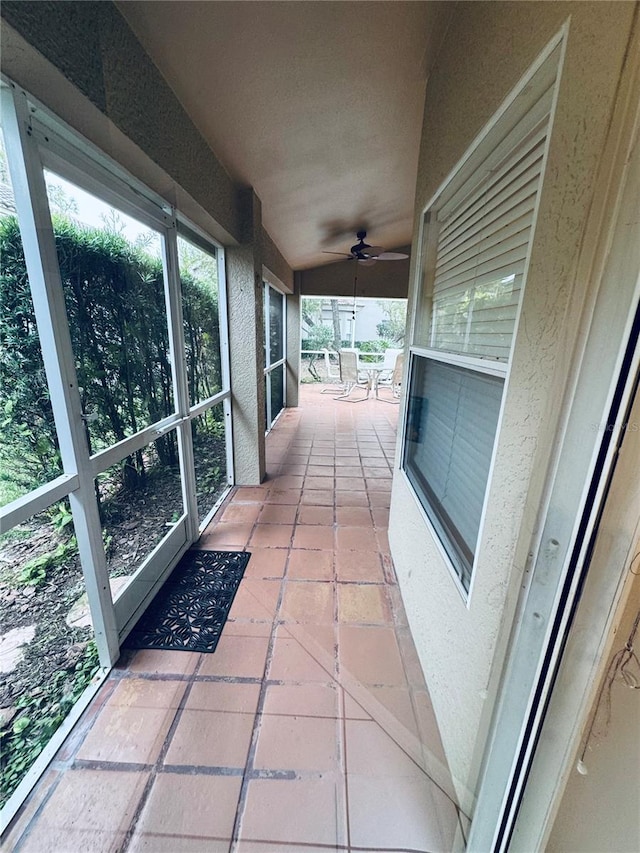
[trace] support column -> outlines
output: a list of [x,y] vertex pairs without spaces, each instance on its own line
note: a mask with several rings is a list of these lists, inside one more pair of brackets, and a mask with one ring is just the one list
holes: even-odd
[[301,314],[301,303],[300,290],[296,275],[294,294],[288,294],[286,298],[286,345],[287,359],[286,382],[286,407],[297,407],[299,403],[300,359],[301,326],[300,322]]
[[265,425],[262,266],[260,252],[261,202],[252,189],[248,189],[243,197],[244,239],[241,245],[226,249],[229,330],[235,482],[239,485],[257,485],[265,478]]

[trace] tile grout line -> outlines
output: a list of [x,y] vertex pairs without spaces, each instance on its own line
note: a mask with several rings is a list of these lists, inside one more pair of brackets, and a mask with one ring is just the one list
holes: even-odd
[[253,777],[254,768],[253,764],[262,722],[262,713],[268,687],[267,675],[272,661],[275,642],[275,636],[278,624],[278,616],[284,595],[285,581],[287,577],[289,560],[291,549],[290,545],[287,555],[282,578],[280,582],[280,590],[273,617],[263,672],[254,719],[253,729],[244,767],[234,822],[229,843],[229,853],[233,853],[237,848],[245,812],[249,783]]
[[119,848],[119,853],[125,853],[128,849],[137,828],[139,820],[148,801],[150,793],[158,774],[162,772],[162,765],[182,716],[184,710],[197,676],[199,670],[203,663],[203,656],[201,652],[176,709],[155,762],[153,762],[149,775],[139,799],[122,842]]

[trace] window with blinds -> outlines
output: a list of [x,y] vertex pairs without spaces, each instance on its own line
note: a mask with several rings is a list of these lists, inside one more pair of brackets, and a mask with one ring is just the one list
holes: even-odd
[[475,547],[478,534],[504,383],[504,378],[425,358],[419,358],[413,369],[409,392],[407,428],[404,453],[405,470],[440,538],[451,542],[450,556],[466,590],[469,586]]
[[422,293],[411,354],[408,401],[404,434],[403,469],[465,592],[469,590],[478,543],[503,396],[505,377],[513,342],[541,180],[558,62],[557,53],[538,69],[522,99],[516,99],[500,119],[493,137],[487,135],[481,150],[475,149],[423,220]]
[[507,361],[513,336],[543,159],[546,137],[547,117],[500,166],[490,173],[481,185],[440,223],[433,294],[431,346],[436,349],[486,357]]

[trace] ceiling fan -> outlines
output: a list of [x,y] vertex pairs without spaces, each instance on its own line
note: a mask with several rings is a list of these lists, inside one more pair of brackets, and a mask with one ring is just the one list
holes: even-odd
[[366,235],[366,230],[361,230],[357,232],[358,242],[351,247],[349,253],[333,252],[323,252],[328,254],[339,255],[346,258],[353,259],[364,265],[371,265],[380,260],[399,260],[408,258],[408,254],[393,252],[386,252],[383,247],[377,246],[372,246],[364,242]]

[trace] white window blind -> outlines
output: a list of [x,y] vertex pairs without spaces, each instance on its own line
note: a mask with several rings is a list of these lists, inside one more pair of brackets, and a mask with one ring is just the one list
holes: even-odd
[[423,241],[423,261],[425,308],[430,303],[430,320],[418,330],[420,349],[412,348],[403,459],[403,468],[465,591],[469,590],[479,538],[504,389],[504,377],[511,352],[542,175],[558,62],[557,54],[540,67],[520,99],[516,98],[498,120],[495,133],[488,136],[453,175],[449,187],[423,221],[430,231]]
[[532,128],[530,113],[510,135],[520,137],[501,162],[493,165],[484,178],[456,204],[449,204],[440,224],[433,291],[431,348],[508,361],[515,323],[543,162],[551,97],[550,88],[536,105],[537,121]]
[[456,544],[451,556],[465,588],[469,584],[499,413],[504,382],[503,378],[421,357],[414,366],[409,393],[409,418],[406,438],[404,465],[409,478],[420,497],[434,527],[440,535]]

